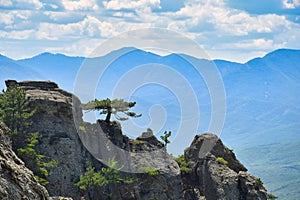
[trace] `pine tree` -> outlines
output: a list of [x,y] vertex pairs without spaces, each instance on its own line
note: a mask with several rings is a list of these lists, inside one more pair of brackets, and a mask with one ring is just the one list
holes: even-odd
[[171,131],[167,132],[168,131],[165,131],[163,136],[160,136],[160,137],[165,143],[165,145],[166,147],[169,142],[170,144],[170,140],[168,139],[171,135]]
[[85,172],[83,176],[81,176],[79,181],[74,185],[78,186],[81,190],[85,191],[91,189],[92,187],[96,187],[102,191],[103,195],[109,197],[109,199],[114,199],[113,197],[114,195],[108,191],[106,191],[104,187],[105,187],[111,184],[130,184],[136,181],[136,179],[126,176],[122,175],[120,171],[123,167],[118,166],[118,164],[114,157],[113,159],[109,159],[107,163],[107,167],[103,167],[98,171],[96,171],[92,164],[92,162],[88,160],[87,163],[87,167]]
[[[136,102],[127,102],[122,99],[117,99],[111,100],[108,98],[104,100],[98,100],[96,99],[87,103],[82,105],[83,110],[89,110],[87,111],[95,110],[100,111],[100,114],[102,114],[106,115],[105,121],[109,123],[111,118],[112,114],[114,115],[116,119],[121,121],[128,120],[128,117],[140,117],[141,115],[142,114],[137,114],[134,112],[130,112],[129,109],[135,106]],[[126,116],[125,117],[121,117],[118,113],[122,113]]]
[[45,160],[49,160],[43,155],[38,153],[35,149],[36,145],[40,142],[38,141],[39,133],[37,132],[31,133],[27,132],[28,128],[32,125],[32,121],[30,119],[36,111],[30,105],[30,101],[26,98],[26,94],[23,89],[19,87],[15,84],[8,86],[7,90],[0,94],[0,120],[4,122],[11,130],[13,134],[11,135],[13,149],[17,154],[25,163],[25,165],[35,173],[35,177],[38,179],[41,184],[46,185],[49,183],[46,179],[49,174],[47,168],[56,166],[58,161],[52,160],[46,162]]
[[18,85],[14,84],[9,87],[8,87],[6,91],[3,90],[3,92],[0,96],[0,120],[4,122],[11,130],[14,136],[15,135],[25,130],[23,129],[25,129],[30,126],[32,122],[31,123],[28,119],[34,114],[34,110],[30,108],[28,98],[27,100],[26,95],[22,88],[16,86]]

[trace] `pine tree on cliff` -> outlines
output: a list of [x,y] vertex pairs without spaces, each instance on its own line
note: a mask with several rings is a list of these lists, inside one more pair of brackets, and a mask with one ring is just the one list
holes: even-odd
[[26,131],[32,123],[30,119],[33,115],[35,113],[35,109],[31,108],[29,104],[30,104],[23,89],[16,84],[11,84],[0,96],[0,121],[3,121],[11,130],[13,134],[11,135],[13,149],[17,154],[25,163],[26,166],[34,172],[35,176],[41,184],[45,186],[49,182],[45,179],[49,176],[48,168],[53,167],[57,165],[57,161],[53,160],[50,160],[43,155],[38,153],[35,149],[36,145],[40,142],[38,141],[39,133],[37,132],[32,133]]
[[[90,110],[95,110],[100,111],[100,114],[102,114],[106,115],[105,122],[109,123],[112,115],[114,115],[116,119],[121,121],[128,120],[129,117],[133,117],[136,118],[141,116],[141,114],[137,114],[128,110],[135,106],[136,102],[127,102],[122,99],[117,99],[111,100],[108,98],[103,100],[98,100],[96,99],[87,103],[82,105],[83,110],[92,111]],[[121,117],[118,113],[122,113],[125,117]]]
[[160,138],[164,141],[165,145],[166,147],[168,143],[169,145],[170,141],[168,138],[171,136],[171,131],[165,131],[163,136],[160,136]]
[[2,121],[10,128],[14,135],[19,134],[17,133],[23,132],[24,129],[31,125],[31,123],[28,119],[34,114],[34,110],[29,107],[29,102],[26,98],[25,93],[22,88],[16,86],[18,85],[14,84],[9,87],[8,87],[6,91],[3,90],[3,92],[0,96],[0,120]]

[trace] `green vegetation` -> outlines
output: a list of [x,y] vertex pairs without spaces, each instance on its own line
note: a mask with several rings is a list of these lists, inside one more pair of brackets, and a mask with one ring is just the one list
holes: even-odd
[[190,167],[190,165],[186,160],[184,156],[185,155],[180,155],[176,158],[175,156],[174,158],[175,160],[178,164],[180,168],[181,172],[189,172],[193,169]]
[[221,164],[225,165],[229,164],[228,163],[225,159],[221,157],[217,157],[216,161],[217,159],[217,163],[218,162]]
[[57,161],[48,159],[43,155],[38,153],[35,149],[36,145],[40,142],[38,140],[39,134],[38,132],[30,133],[26,131],[31,125],[30,117],[32,117],[35,111],[34,109],[30,108],[29,101],[26,97],[26,95],[22,88],[12,85],[5,91],[0,95],[0,120],[4,122],[11,130],[13,134],[11,136],[13,148],[17,154],[25,163],[25,165],[33,171],[38,181],[44,186],[48,184],[48,182],[46,179],[49,175],[48,169],[57,165]]
[[267,194],[267,199],[277,199],[278,197],[274,195],[270,194]]
[[0,95],[0,120],[4,122],[11,130],[13,134],[13,135],[17,135],[18,133],[22,133],[27,127],[31,125],[32,122],[29,121],[29,118],[33,115],[35,111],[29,107],[29,102],[26,98],[26,96],[25,92],[21,88],[16,85],[12,85],[5,91]]
[[27,167],[31,169],[35,172],[35,176],[38,181],[43,185],[45,186],[49,183],[46,179],[49,175],[49,173],[47,169],[51,167],[55,167],[57,165],[57,161],[56,160],[52,160],[47,162],[45,162],[46,157],[44,155],[40,154],[35,150],[35,146],[37,145],[39,141],[38,142],[39,132],[34,132],[36,133],[32,133],[28,134],[31,135],[26,139],[27,143],[25,147],[23,148],[19,148],[17,151],[18,156],[20,156],[22,160],[24,160]]
[[[100,114],[102,114],[106,115],[105,121],[109,123],[111,118],[112,113],[113,114],[117,120],[123,121],[128,119],[128,117],[139,117],[141,116],[141,114],[137,114],[134,112],[130,112],[129,109],[135,106],[136,102],[127,102],[122,99],[117,99],[111,100],[108,98],[104,100],[98,100],[96,99],[87,103],[82,105],[83,110],[92,111],[90,110],[95,110],[100,111]],[[117,114],[119,113],[123,113],[126,117],[122,117]]]
[[85,126],[79,126],[79,130],[85,132],[86,132],[86,130]]
[[136,140],[132,140],[132,141],[135,145],[144,144],[145,144],[145,141],[137,139]]
[[260,178],[256,178],[255,183],[256,188],[259,188],[263,187],[263,183],[261,179]]
[[99,187],[103,187],[108,185],[109,184],[125,183],[128,184],[132,183],[136,180],[135,179],[127,177],[122,177],[120,171],[123,167],[118,167],[117,160],[116,162],[114,158],[108,161],[108,168],[102,167],[100,171],[95,171],[95,169],[92,165],[91,161],[88,161],[88,165],[86,169],[86,171],[84,175],[80,177],[80,180],[74,184],[80,188],[80,189],[85,190],[86,190],[93,186]]
[[168,139],[171,135],[171,131],[167,131],[169,132],[165,131],[164,133],[165,134],[159,137],[164,141],[166,147],[169,142],[170,144],[170,140]]
[[144,166],[146,167],[140,167],[139,170],[141,172],[149,174],[150,176],[154,176],[159,175],[158,169],[157,171],[155,168],[148,166]]

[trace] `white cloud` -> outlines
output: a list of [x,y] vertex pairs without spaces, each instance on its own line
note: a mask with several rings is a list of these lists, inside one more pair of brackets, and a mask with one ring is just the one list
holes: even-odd
[[136,9],[148,7],[151,8],[159,8],[160,6],[160,0],[111,0],[107,1],[103,1],[103,4],[106,9],[114,10],[129,9]]
[[8,32],[4,31],[0,31],[0,38],[4,38],[13,39],[22,40],[32,38],[32,36],[34,32],[34,30],[23,30],[21,31],[14,31]]
[[105,40],[101,39],[96,39],[84,38],[71,43],[66,43],[62,45],[54,47],[47,47],[45,51],[50,52],[57,52],[72,56],[79,56],[77,55],[88,57],[95,48],[97,48],[99,44],[100,44]]
[[14,3],[16,3],[17,6],[21,8],[36,9],[41,9],[43,7],[43,3],[38,0],[15,0]]
[[63,24],[41,23],[39,27],[39,30],[37,35],[38,39],[47,39],[58,40],[58,39],[66,37],[70,38],[91,37],[105,37],[105,38],[114,36],[116,33],[114,26],[110,23],[109,22],[101,21],[96,18],[91,16],[87,16],[85,19],[79,22],[75,23]]
[[220,17],[216,17],[217,20],[215,24],[221,32],[222,31],[229,33],[233,35],[243,36],[244,35],[248,35],[251,33],[269,33],[277,31],[279,31],[283,28],[287,28],[288,27],[290,23],[284,16],[280,16],[275,14],[271,14],[256,16],[250,16],[249,14],[245,13],[239,13],[237,14],[227,15]]
[[[233,9],[225,7],[225,6],[222,0],[214,1],[208,1],[204,4],[202,0],[198,1],[192,1],[183,8],[175,13],[169,13],[169,17],[175,19],[169,23],[168,28],[179,31],[190,32],[204,32],[209,30],[207,29],[218,31],[218,35],[226,35],[245,36],[251,33],[269,33],[280,30],[283,28],[287,28],[290,24],[290,22],[284,16],[280,16],[275,14],[270,14],[254,16],[247,13],[243,11]],[[194,3],[198,2],[198,4]]]
[[113,16],[117,17],[121,17],[132,18],[137,16],[133,13],[129,12],[117,12],[113,13]]
[[[163,8],[157,11],[161,4],[161,0],[102,0],[104,9],[100,7],[101,0],[55,0],[48,3],[41,3],[47,1],[41,0],[0,0],[0,6],[7,7],[18,8],[16,10],[4,9],[0,13],[0,29],[1,42],[3,45],[6,38],[19,40],[15,43],[20,44],[22,38],[27,39],[36,39],[36,45],[43,39],[42,43],[55,46],[56,50],[62,52],[77,52],[73,54],[82,55],[81,48],[85,48],[84,51],[89,52],[94,47],[93,42],[113,37],[117,34],[136,29],[154,27],[167,28],[179,32],[201,44],[208,50],[217,52],[214,56],[226,54],[230,58],[234,58],[240,48],[243,52],[243,59],[246,59],[248,52],[252,56],[251,52],[266,52],[273,49],[283,47],[299,48],[300,40],[300,25],[291,21],[283,15],[271,14],[251,14],[245,11],[234,9],[227,6],[226,0],[186,0],[184,6],[180,5],[177,11],[173,11]],[[282,4],[285,8],[296,9],[300,6],[300,0],[282,0]],[[65,12],[53,12],[53,9],[65,9]],[[185,49],[184,44],[180,44],[180,49]],[[228,52],[236,52],[230,57]],[[152,38],[148,40],[155,41],[159,39]],[[144,36],[140,39],[144,39],[148,36]],[[42,9],[38,11],[35,9]],[[47,47],[45,44],[43,48]]]
[[14,16],[12,14],[8,13],[4,13],[0,12],[0,24],[10,25],[12,24],[14,20]]
[[75,10],[97,10],[99,9],[99,5],[98,7],[96,0],[62,0],[62,2],[61,2],[65,9],[68,10],[74,11]]
[[[281,48],[283,47],[283,44],[274,44],[274,41],[270,39],[266,39],[260,38],[259,39],[247,40],[239,42],[240,43],[233,44],[234,47],[241,49],[254,49],[258,50],[259,49],[268,50],[272,49]],[[230,46],[232,45],[231,43]]]
[[48,11],[44,11],[43,14],[49,17],[51,21],[58,22],[63,21],[67,19],[73,19],[78,16],[72,12],[60,12]]
[[52,8],[53,9],[58,9],[58,5],[54,4],[45,4],[48,6]]
[[31,11],[27,10],[22,10],[16,11],[14,10],[9,13],[12,14],[14,16],[16,17],[14,18],[18,18],[22,20],[28,20],[33,14]]
[[300,7],[300,0],[282,0],[283,6],[285,8],[290,9],[294,9],[298,7]]
[[5,7],[12,6],[12,1],[10,0],[0,0],[0,6],[1,6]]
[[13,6],[17,7],[21,9],[40,9],[44,6],[43,3],[38,0],[0,0],[0,6],[7,7]]

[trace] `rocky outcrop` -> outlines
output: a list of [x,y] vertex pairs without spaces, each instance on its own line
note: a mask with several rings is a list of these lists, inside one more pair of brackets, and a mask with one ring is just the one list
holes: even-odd
[[30,170],[26,168],[23,162],[14,153],[11,148],[10,134],[11,134],[10,130],[0,121],[0,199],[4,200],[19,199],[49,199],[48,193],[44,187],[40,185],[36,179],[35,179],[33,174]]
[[[31,102],[31,106],[37,110],[32,118],[34,122],[28,131],[33,132],[38,131],[40,135],[37,147],[38,152],[58,161],[58,165],[50,170],[47,188],[51,196],[67,196],[77,200],[83,196],[87,199],[130,199],[140,200],[149,199],[170,200],[174,199],[199,200],[203,199],[212,200],[230,200],[234,199],[245,200],[266,200],[266,191],[259,179],[247,173],[247,169],[237,160],[233,152],[223,145],[222,141],[216,136],[212,134],[197,135],[191,145],[185,151],[185,158],[192,170],[188,172],[181,172],[178,165],[167,152],[163,144],[155,137],[150,129],[145,132],[139,137],[135,139],[131,139],[123,135],[120,124],[116,122],[108,123],[99,119],[95,124],[82,121],[82,113],[80,100],[72,94],[58,88],[57,84],[52,82],[34,81],[19,82],[13,81],[6,81],[7,87],[11,84],[16,84],[23,88]],[[75,184],[84,173],[86,168],[86,160],[90,159],[97,171],[108,165],[107,161],[114,158],[122,168],[122,176],[132,177],[135,181],[129,184],[110,184],[105,187],[92,187],[84,194]],[[158,174],[152,174],[148,171],[158,171]]]
[[29,128],[28,132],[39,132],[39,143],[37,146],[37,151],[47,157],[58,161],[57,167],[51,168],[49,170],[49,175],[46,179],[50,182],[46,187],[51,196],[63,196],[76,198],[80,197],[80,191],[78,187],[73,184],[78,180],[80,175],[84,173],[87,153],[81,142],[74,125],[72,108],[75,103],[79,104],[79,100],[77,99],[71,94],[59,88],[55,82],[32,81],[18,82],[11,80],[6,82],[7,88],[12,84],[16,84],[26,91],[26,96],[30,99],[32,108],[36,110],[36,111],[31,120],[34,122]]
[[[96,158],[103,161],[103,163],[111,158],[114,158],[122,168],[123,174],[133,178],[136,180],[131,184],[125,184],[109,187],[109,193],[114,194],[114,198],[127,200],[132,199],[142,200],[146,199],[173,200],[183,200],[181,179],[179,166],[166,151],[164,145],[156,139],[152,132],[149,130],[135,140],[122,135],[121,127],[119,123],[115,122],[107,123],[105,121],[99,120],[96,125],[87,123],[81,124],[82,131],[79,130],[79,134],[85,146],[93,155]],[[91,199],[105,199],[104,196],[97,198],[102,194],[97,194]],[[148,170],[154,170],[159,173],[156,175],[150,175]]]
[[[180,170],[176,162],[167,154],[166,150],[163,146],[154,136],[141,138],[137,140],[130,139],[122,134],[120,124],[116,122],[108,123],[99,120],[96,124],[92,124],[82,121],[82,112],[79,99],[75,96],[65,91],[58,88],[57,84],[52,82],[34,81],[17,82],[12,80],[6,81],[6,85],[16,84],[25,90],[26,96],[31,100],[31,106],[37,110],[32,118],[33,123],[28,131],[33,132],[38,131],[40,135],[37,147],[38,152],[58,161],[57,167],[51,168],[47,188],[51,196],[68,196],[74,199],[80,199],[84,192],[74,185],[85,172],[86,164],[87,159],[91,159],[96,169],[100,170],[101,167],[106,166],[108,159],[115,158],[120,166],[123,166],[124,175],[133,177],[136,181],[131,184],[125,184],[109,185],[106,187],[96,188],[91,188],[88,192],[87,198],[92,199],[110,199],[104,193],[109,192],[116,199],[178,199],[182,199],[182,187],[181,183]],[[140,168],[147,167],[158,171],[160,175],[151,176]]]
[[246,168],[237,160],[233,152],[223,145],[222,141],[215,135],[211,134],[203,134],[195,136],[195,137],[190,147],[185,150],[185,158],[192,168],[192,172],[183,173],[182,176],[184,188],[185,199],[189,199],[194,200],[203,198],[209,200],[229,200],[233,199],[252,200],[267,200],[267,195],[266,190],[261,183],[259,179],[248,173]]

